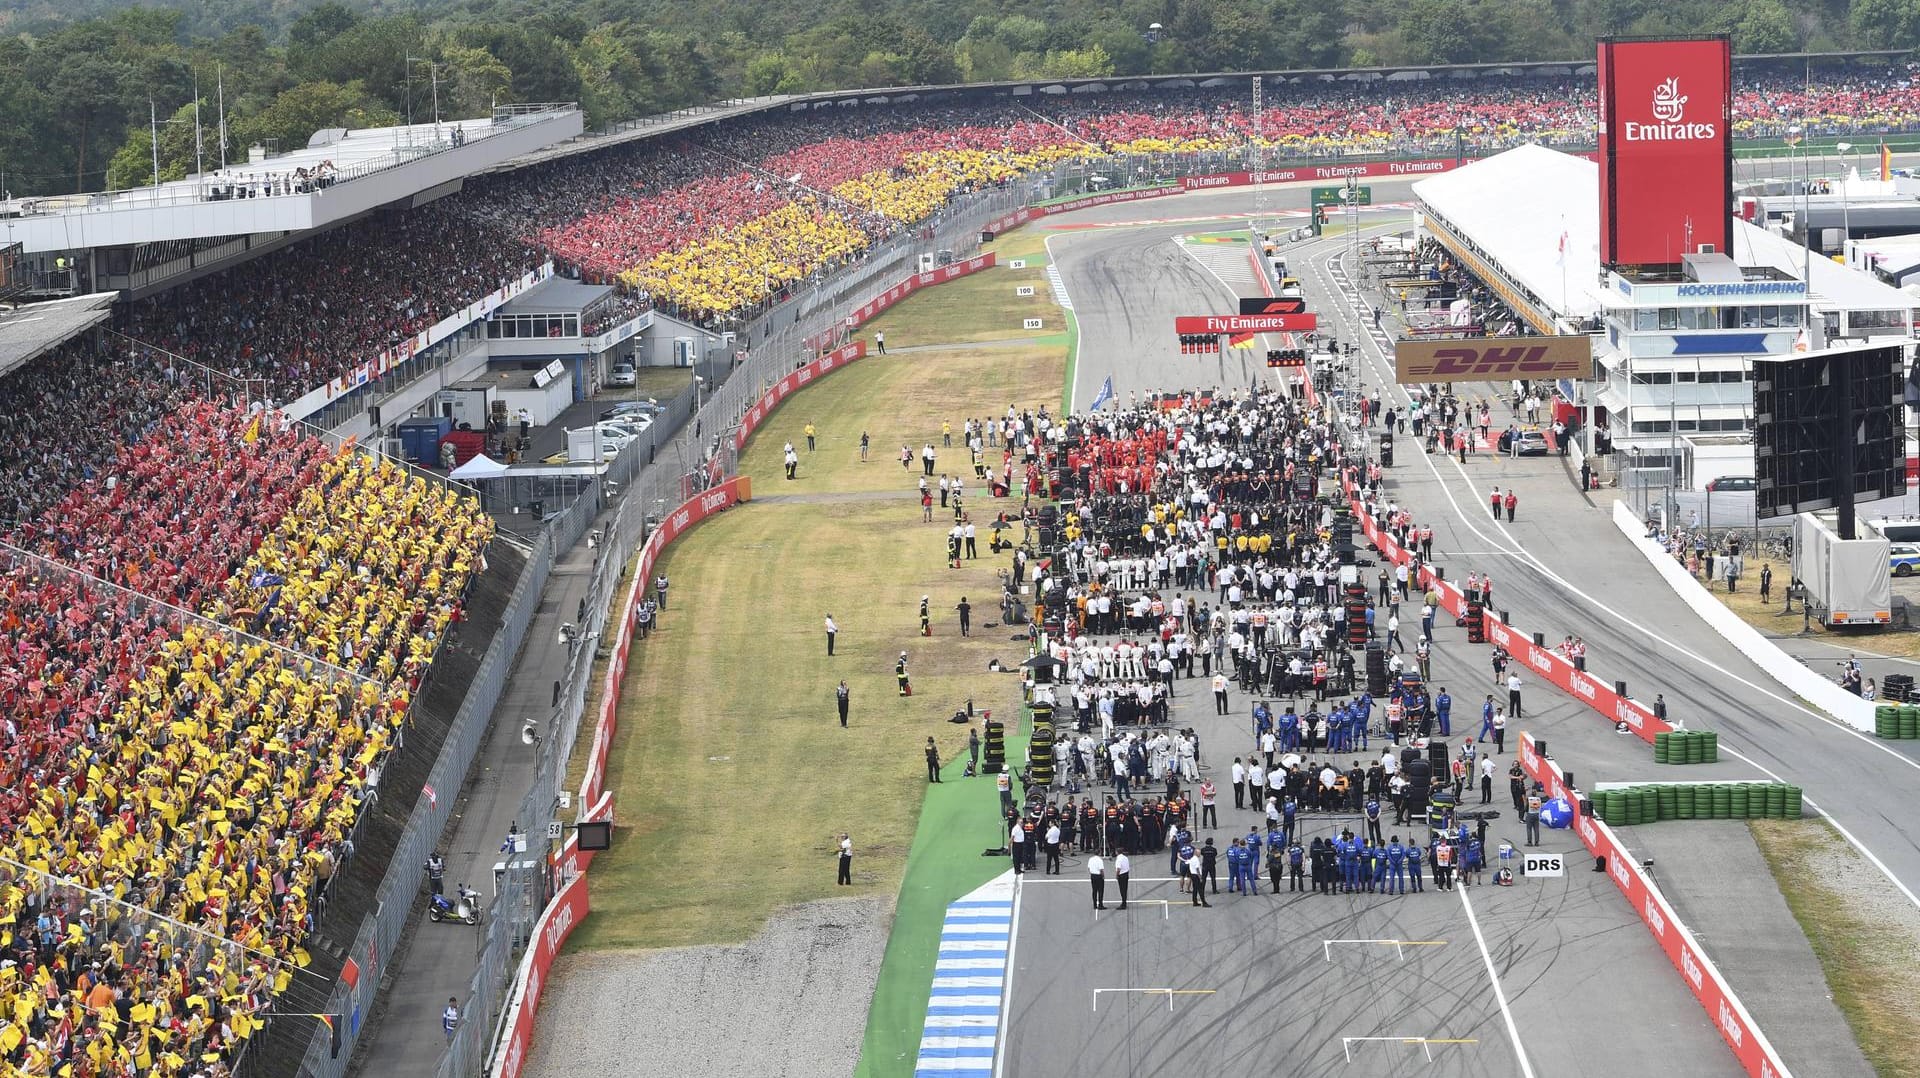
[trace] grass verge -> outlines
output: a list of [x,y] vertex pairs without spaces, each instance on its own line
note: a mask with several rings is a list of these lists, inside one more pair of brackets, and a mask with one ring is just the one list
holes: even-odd
[[[985,674],[990,658],[1012,667],[1025,657],[1024,646],[983,624],[993,620],[999,561],[982,558],[957,571],[945,568],[943,526],[921,523],[911,474],[880,454],[864,466],[857,460],[857,427],[870,428],[879,446],[938,440],[936,415],[951,409],[958,416],[1051,401],[1059,376],[1058,361],[1001,349],[866,360],[810,387],[779,411],[750,448],[742,470],[753,477],[756,502],[701,525],[671,547],[662,568],[674,581],[673,602],[652,638],[637,644],[622,696],[620,729],[608,758],[608,787],[616,791],[617,832],[613,852],[596,861],[591,880],[595,913],[570,944],[579,951],[737,942],[751,937],[779,907],[848,893],[832,883],[837,834],[852,831],[857,848],[855,893],[899,887],[926,784],[921,749],[930,734],[950,761],[962,757],[966,731],[943,721],[969,699],[1008,718],[1018,713],[1018,681],[1012,674]],[[789,438],[805,450],[801,428],[810,416],[833,417],[831,444],[803,457],[800,481],[781,478],[779,451]],[[975,636],[959,640],[952,607],[964,593],[976,602]],[[893,686],[893,660],[908,649],[916,695],[902,700]],[[834,718],[833,685],[844,676],[852,693],[852,723],[843,731]],[[935,639],[918,637],[917,606],[921,594],[933,596]],[[842,628],[835,658],[825,657],[821,620],[831,612]],[[975,860],[985,840],[968,835]]]
[[[1869,628],[1832,630],[1823,626],[1818,619],[1808,620],[1797,604],[1791,614],[1783,614],[1785,584],[1791,577],[1791,568],[1786,562],[1762,558],[1749,558],[1741,580],[1741,590],[1730,594],[1722,577],[1707,586],[1711,594],[1751,626],[1770,636],[1809,635],[1840,647],[1857,646],[1881,655],[1920,660],[1920,633]],[[1774,588],[1772,601],[1762,603],[1758,591],[1759,575],[1763,567],[1772,568]]]
[[[1831,993],[1868,1061],[1882,1078],[1920,1076],[1920,941],[1912,930],[1912,908],[1823,820],[1754,820],[1748,823],[1786,901],[1819,958]],[[1884,892],[1886,910],[1879,909],[1880,892]]]

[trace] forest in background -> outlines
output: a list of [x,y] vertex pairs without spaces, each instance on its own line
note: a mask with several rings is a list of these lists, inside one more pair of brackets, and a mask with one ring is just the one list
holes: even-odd
[[320,128],[374,126],[430,117],[435,90],[444,117],[484,116],[495,103],[579,101],[591,128],[723,97],[864,87],[1030,78],[1590,58],[1596,35],[1731,32],[1738,54],[1901,48],[1920,46],[1920,0],[1203,0],[551,0],[537,7],[500,0],[353,1],[191,0],[131,8],[112,0],[0,0],[0,190],[17,196],[137,186],[152,178],[149,109],[158,117],[161,179],[179,178],[194,170],[196,94],[204,159],[217,164],[216,97],[224,89],[229,158],[244,160],[247,146],[294,149]]

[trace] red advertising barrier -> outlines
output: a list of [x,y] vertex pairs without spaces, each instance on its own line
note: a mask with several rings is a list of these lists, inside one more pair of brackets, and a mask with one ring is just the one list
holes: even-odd
[[1186,193],[1184,187],[1170,186],[1099,193],[1043,206],[1026,207],[990,221],[982,231],[996,236],[1037,218],[1107,205],[1122,204]]
[[[643,544],[634,576],[622,600],[585,773],[579,792],[579,820],[612,820],[612,793],[603,789],[606,760],[617,725],[619,701],[635,632],[640,596],[652,582],[655,564],[666,547],[701,521],[750,498],[750,478],[741,475],[695,495],[670,512]],[[507,1020],[508,1036],[493,1064],[491,1078],[519,1078],[531,1039],[547,971],[571,931],[588,914],[585,872],[595,854],[579,849],[577,835],[569,836],[550,868],[561,889],[536,926],[536,941],[519,970],[520,990],[512,1000]],[[867,355],[864,342],[853,342],[783,377],[746,412],[735,440],[739,448],[784,399],[816,378]],[[855,326],[921,288],[943,283],[995,265],[995,256],[991,253],[911,277],[866,303],[848,322]]]
[[945,283],[996,266],[996,253],[989,252],[969,259],[908,277],[871,299],[846,317],[846,327],[853,328],[863,324],[901,300],[923,288]]
[[516,977],[515,990],[510,1003],[512,1013],[505,1041],[491,1068],[492,1078],[520,1078],[532,1039],[535,1017],[551,966],[570,934],[586,917],[589,911],[587,882],[584,877],[577,877],[561,889],[536,924],[531,945],[523,959]]
[[[1655,716],[1650,709],[1615,692],[1614,687],[1589,672],[1577,670],[1571,660],[1550,648],[1536,646],[1529,637],[1501,621],[1490,609],[1484,612],[1488,640],[1507,650],[1513,661],[1530,673],[1574,697],[1614,722],[1626,722],[1631,730],[1644,741],[1651,743],[1657,733],[1671,731],[1671,725]],[[1349,486],[1351,504],[1368,540],[1382,552],[1383,559],[1396,565],[1409,561],[1412,553],[1401,548],[1371,517]],[[1441,610],[1457,618],[1465,614],[1465,594],[1451,582],[1441,580],[1429,566],[1423,566],[1415,586],[1439,593]]]
[[1522,731],[1520,742],[1521,765],[1529,776],[1542,784],[1549,797],[1566,797],[1576,810],[1573,828],[1590,854],[1606,858],[1607,873],[1678,971],[1685,984],[1705,1010],[1747,1074],[1756,1078],[1787,1078],[1788,1070],[1730,987],[1644,871],[1605,823],[1578,811],[1578,800],[1570,795],[1560,767],[1538,750],[1533,735]]
[[786,375],[777,382],[744,414],[734,440],[736,449],[743,448],[755,430],[787,396],[808,384],[815,378],[862,358],[867,354],[866,342],[854,341]]
[[1245,171],[1182,178],[1182,188],[1187,192],[1261,184],[1322,180],[1429,175],[1450,171],[1464,163],[1457,158],[1404,161],[1376,161],[1323,165],[1311,165],[1249,172]]

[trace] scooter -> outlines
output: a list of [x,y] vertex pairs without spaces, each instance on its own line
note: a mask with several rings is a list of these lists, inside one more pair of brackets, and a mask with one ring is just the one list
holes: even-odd
[[480,922],[480,913],[477,901],[479,894],[462,883],[457,889],[457,900],[451,900],[440,894],[431,895],[428,913],[431,920],[437,923],[448,921],[477,926]]

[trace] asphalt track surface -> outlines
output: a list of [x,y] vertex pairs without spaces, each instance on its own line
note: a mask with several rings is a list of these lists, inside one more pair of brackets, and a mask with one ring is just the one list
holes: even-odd
[[[1720,731],[1723,753],[1746,759],[1768,776],[1794,783],[1920,907],[1920,847],[1894,800],[1920,782],[1920,743],[1878,740],[1844,727],[1787,695],[1757,665],[1704,625],[1613,526],[1611,491],[1580,493],[1557,458],[1470,457],[1468,465],[1421,453],[1407,440],[1399,467],[1388,470],[1388,491],[1436,529],[1436,559],[1457,579],[1470,570],[1494,574],[1498,609],[1511,613],[1513,625],[1556,639],[1575,632],[1588,643],[1590,669],[1624,681],[1639,700],[1664,692],[1674,718]],[[1147,335],[1131,343],[1096,339],[1090,331],[1100,307],[1086,305],[1074,400],[1085,403],[1110,369],[1124,401],[1123,385],[1194,385],[1193,358],[1178,355],[1166,325],[1173,306],[1190,297],[1141,285],[1126,295]],[[1291,270],[1301,278],[1324,331],[1361,342],[1361,378],[1403,406],[1407,398],[1392,382],[1390,361],[1377,342],[1364,334],[1326,267],[1344,246],[1336,239],[1290,252]],[[1074,305],[1110,271],[1091,267],[1109,253],[1126,254],[1121,229],[1071,233],[1050,242]],[[1111,221],[1249,212],[1251,200],[1244,192],[1200,195],[1113,207],[1057,219]],[[1493,485],[1518,488],[1522,501],[1516,523],[1492,522],[1483,505]],[[1306,191],[1292,187],[1267,191],[1267,205],[1302,207]],[[1375,183],[1375,203],[1410,199],[1410,183]],[[1225,227],[1214,225],[1166,226],[1164,235]],[[1216,282],[1211,298],[1227,295]],[[1160,287],[1171,288],[1171,270]]]
[[[1122,915],[1110,878],[1106,912],[1093,917],[1083,861],[1070,857],[1062,875],[1023,883],[1016,929],[1004,1073],[1011,1076],[1157,1074],[1239,1065],[1303,1074],[1614,1075],[1625,1073],[1736,1074],[1733,1059],[1637,918],[1603,876],[1584,871],[1576,838],[1549,831],[1545,848],[1568,855],[1568,875],[1458,893],[1411,895],[1266,896],[1221,895],[1212,909],[1196,909],[1167,877],[1165,854],[1135,858],[1135,904]],[[1253,283],[1252,265],[1238,281],[1223,266],[1213,271],[1173,243],[1178,234],[1232,228],[1230,223],[1189,223],[1055,232],[1049,248],[1081,325],[1074,398],[1083,408],[1109,374],[1123,403],[1130,391],[1243,385],[1268,373],[1259,355],[1179,356],[1168,323],[1174,314],[1223,310],[1236,288]],[[1199,681],[1181,683],[1174,721],[1200,732],[1206,774],[1221,787],[1222,846],[1257,821],[1253,813],[1231,810],[1228,759],[1248,746],[1248,699],[1235,692],[1230,716],[1216,717]],[[1553,732],[1556,754],[1608,763],[1620,779],[1651,767],[1644,747],[1629,746],[1572,702],[1535,691],[1525,726]],[[1148,220],[1248,212],[1252,199],[1242,192],[1186,197],[1075,214],[1049,223]],[[1485,649],[1443,630],[1435,656],[1437,679],[1451,684],[1463,712],[1484,680]],[[1490,846],[1524,837],[1510,811],[1490,832]],[[1304,208],[1305,190],[1266,192],[1265,206]],[[1753,776],[1737,760],[1688,777]],[[1328,944],[1330,939],[1393,939],[1424,944],[1403,949],[1376,944]],[[1403,184],[1375,184],[1375,203],[1406,199]],[[1336,822],[1308,819],[1306,834],[1331,834]],[[1303,244],[1288,255],[1298,261],[1315,248]],[[1331,301],[1310,296],[1314,310]]]

